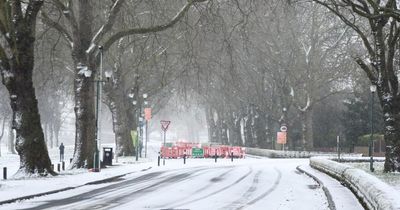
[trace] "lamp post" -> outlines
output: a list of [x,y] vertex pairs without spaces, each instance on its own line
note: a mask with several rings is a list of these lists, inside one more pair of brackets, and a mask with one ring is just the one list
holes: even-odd
[[[101,140],[100,136],[101,132],[101,122],[99,116],[99,110],[101,110],[102,85],[100,84],[103,82],[107,82],[102,80],[103,68],[103,46],[98,46],[98,48],[100,52],[100,66],[97,77],[98,78],[93,81],[96,83],[96,100],[95,113],[96,127],[95,148],[93,156],[94,157],[93,162],[93,169],[95,172],[99,172],[101,167],[100,164],[99,149],[101,144]],[[87,68],[89,67],[85,66],[82,66],[81,69],[83,72],[85,77],[90,78],[92,73],[93,72]],[[107,81],[111,78],[112,72],[113,71],[106,71],[105,74]]]
[[[287,132],[286,118],[287,113],[287,109],[288,108],[284,107],[282,109],[281,125],[281,132]],[[284,151],[285,146],[287,139],[287,133],[286,133],[285,137],[285,141],[282,145],[282,150]],[[285,129],[282,129],[283,128]]]
[[[139,92],[139,88],[135,88],[135,93],[133,93],[129,94],[129,97],[135,99],[131,102],[134,106],[138,106],[138,112],[136,113],[140,113],[134,118],[137,119],[137,136],[135,144],[136,144],[136,161],[138,161],[139,156],[141,157],[140,143],[144,142],[143,141],[143,131],[142,127],[144,123],[143,124],[142,108],[142,104],[140,103]],[[143,99],[143,104],[146,105],[147,105],[147,103],[146,99],[148,95],[145,92],[142,96],[144,100]]]
[[[138,88],[135,88],[134,94],[133,92],[128,95],[129,97],[133,99],[132,103],[135,108],[137,104],[138,104],[136,99],[138,94]],[[135,146],[136,154],[136,161],[138,161],[138,136],[139,138],[138,133],[138,126],[136,129],[137,134],[136,132],[136,139],[135,143],[136,147]],[[136,122],[137,125],[140,122],[136,121],[137,117],[138,116],[134,116],[134,118]]]
[[139,120],[139,129],[140,133],[139,152],[140,157],[142,157],[142,149],[141,149],[143,146],[143,133],[144,117],[144,113],[142,113],[142,106],[146,107],[148,103],[146,99],[147,99],[147,93],[143,93],[145,94],[142,94],[143,100],[143,104],[139,104],[139,111],[140,115]]
[[[145,122],[145,129],[146,133],[145,146],[145,158],[147,158],[147,149],[148,133],[148,120],[146,117]],[[146,109],[148,105],[147,96],[148,98],[148,94],[144,93],[143,96],[144,102],[144,106]],[[142,140],[143,142],[143,137]]]
[[369,146],[370,165],[370,171],[373,172],[374,172],[373,161],[373,151],[374,147],[373,138],[373,134],[374,130],[373,129],[373,111],[374,95],[376,91],[377,88],[376,85],[372,85],[370,86],[371,96],[371,130]]

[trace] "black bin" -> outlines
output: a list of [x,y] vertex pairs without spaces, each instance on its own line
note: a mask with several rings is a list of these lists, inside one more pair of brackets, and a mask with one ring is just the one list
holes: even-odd
[[103,147],[103,163],[104,165],[108,165],[111,166],[112,164],[113,152],[113,148],[111,147]]

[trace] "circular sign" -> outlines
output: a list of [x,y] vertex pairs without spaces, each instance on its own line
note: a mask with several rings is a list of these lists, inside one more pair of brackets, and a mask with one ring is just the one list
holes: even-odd
[[282,132],[286,132],[287,130],[287,126],[284,125],[280,127],[280,129]]

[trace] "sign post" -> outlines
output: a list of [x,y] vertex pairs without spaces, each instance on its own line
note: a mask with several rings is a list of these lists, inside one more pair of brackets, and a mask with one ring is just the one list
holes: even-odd
[[340,162],[340,138],[341,137],[337,136],[337,148],[338,158],[338,162]]
[[282,149],[284,152],[284,146],[287,142],[287,128],[286,124],[282,124],[280,128],[280,132],[277,132],[277,142],[278,144],[282,144]]
[[278,144],[282,144],[282,150],[284,150],[284,145],[286,144],[287,138],[287,132],[285,131],[283,132],[277,132],[277,142]]
[[145,126],[146,132],[145,148],[145,158],[147,158],[147,150],[148,134],[148,122],[150,121],[151,117],[151,108],[146,108],[144,109],[146,124],[145,123],[146,128]]
[[[164,132],[164,149],[166,145],[166,132],[168,128],[171,121],[163,120],[161,120],[160,123],[161,123],[161,127]],[[163,155],[163,165],[165,165],[165,155]]]

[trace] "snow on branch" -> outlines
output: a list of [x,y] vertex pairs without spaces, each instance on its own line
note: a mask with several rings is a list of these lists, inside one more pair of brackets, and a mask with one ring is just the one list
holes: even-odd
[[72,27],[72,31],[79,31],[77,22],[74,16],[72,8],[72,1],[67,2],[67,6],[66,6],[59,0],[52,0],[55,4],[57,8],[61,11],[64,16],[68,21],[71,27]]
[[311,102],[311,100],[309,95],[307,92],[307,98],[306,105],[303,107],[298,106],[298,108],[301,112],[305,112],[306,111],[310,108]]
[[[125,1],[126,0],[116,0],[110,10],[108,14],[108,17],[106,22],[102,25],[93,38],[91,42],[93,46],[93,44],[97,44],[103,37],[112,27],[114,23],[122,5]],[[92,49],[88,49],[87,53],[91,53],[92,52],[94,48],[90,48]]]

